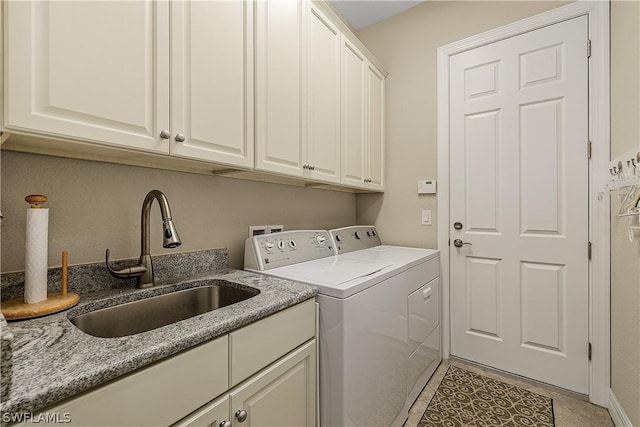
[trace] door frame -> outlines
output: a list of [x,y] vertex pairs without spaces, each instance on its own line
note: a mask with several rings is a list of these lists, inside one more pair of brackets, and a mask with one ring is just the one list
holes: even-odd
[[[610,154],[610,94],[609,1],[592,1],[582,0],[574,3],[443,46],[438,49],[438,91],[437,95],[438,115],[437,143],[438,155],[438,244],[441,254],[443,357],[450,358],[450,268],[449,245],[450,232],[449,129],[449,60],[453,55],[577,17],[587,15],[589,38],[592,44],[589,65],[589,139],[593,142],[592,155],[589,165],[589,239],[592,244],[592,256],[589,265],[589,340],[592,346],[592,356],[589,371],[589,401],[607,408],[609,400],[610,380],[610,201],[605,188],[609,180],[608,173]],[[587,155],[587,141],[585,141],[585,155]]]

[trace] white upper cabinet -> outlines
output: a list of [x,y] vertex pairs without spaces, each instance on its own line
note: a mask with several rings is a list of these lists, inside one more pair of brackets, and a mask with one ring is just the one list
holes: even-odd
[[343,54],[342,79],[342,175],[341,183],[359,188],[382,192],[384,188],[383,176],[384,172],[384,74],[373,64],[366,57],[358,48],[345,37],[343,37],[342,50]]
[[[377,62],[332,10],[322,3],[308,0],[216,0],[58,1],[25,0],[4,2],[2,21],[5,36],[3,114],[0,120],[7,142],[1,148],[182,170],[250,169],[300,180],[383,192],[384,116],[384,74],[376,66]],[[43,138],[11,138],[12,134],[35,135]],[[249,174],[261,180],[265,174]]]
[[367,72],[367,61],[363,54],[347,39],[343,37],[342,49],[343,53],[342,88],[342,183],[362,187],[366,185],[365,181],[366,119],[366,100],[365,95]]
[[5,129],[81,139],[156,152],[169,153],[168,141],[159,136],[162,130],[169,128],[169,7],[167,2],[144,1],[128,2],[95,1],[87,2],[31,1],[12,1],[5,4],[6,54],[6,78],[4,118]]
[[335,183],[340,183],[340,169],[341,117],[340,113],[341,103],[341,67],[341,34],[338,28],[316,6],[312,4],[309,16],[308,44],[307,103],[307,168],[310,177],[316,180]]
[[91,1],[83,2],[33,1],[7,2],[7,58],[6,129],[10,131],[37,133],[106,144],[249,168],[253,167],[253,6],[252,2],[182,1]]
[[253,167],[253,3],[237,1],[172,1],[171,6],[172,37],[171,42],[171,133],[170,154],[195,159],[204,159],[227,164],[249,167]]
[[364,161],[369,164],[365,168],[368,181],[368,189],[373,190],[383,190],[384,186],[384,102],[384,92],[385,78],[384,74],[369,62],[367,72],[368,94],[368,100],[367,104],[368,112],[367,125],[368,135],[368,151]]
[[304,172],[303,166],[306,153],[304,122],[306,103],[304,88],[305,67],[304,48],[308,2],[295,0],[283,0],[279,1],[256,1],[256,169],[288,175],[302,177]]

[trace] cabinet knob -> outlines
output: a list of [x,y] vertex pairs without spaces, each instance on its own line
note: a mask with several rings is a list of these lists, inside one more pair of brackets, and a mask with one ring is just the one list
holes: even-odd
[[313,165],[309,165],[309,170],[315,170],[315,166]]
[[171,133],[167,130],[162,130],[160,133],[160,138],[165,139],[169,139],[171,137]]
[[219,427],[232,427],[232,423],[231,422],[227,420],[223,420],[220,424]]
[[175,140],[177,142],[184,142],[186,139],[185,135],[180,133],[178,133],[177,135],[176,133]]
[[235,414],[236,419],[241,423],[245,421],[247,418],[247,411],[245,410],[238,410]]

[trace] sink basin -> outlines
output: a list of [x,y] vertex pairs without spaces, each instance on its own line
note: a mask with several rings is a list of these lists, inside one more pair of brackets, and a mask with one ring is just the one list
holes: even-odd
[[245,300],[261,292],[255,288],[250,290],[216,285],[208,285],[173,292],[97,310],[76,316],[70,319],[73,324],[87,334],[98,337],[108,338],[128,336],[158,328]]

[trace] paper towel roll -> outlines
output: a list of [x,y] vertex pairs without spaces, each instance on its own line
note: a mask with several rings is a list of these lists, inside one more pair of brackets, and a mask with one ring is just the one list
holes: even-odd
[[47,299],[47,277],[48,255],[48,220],[49,210],[45,208],[27,209],[26,234],[25,278],[25,290],[24,299],[27,304],[37,303]]

